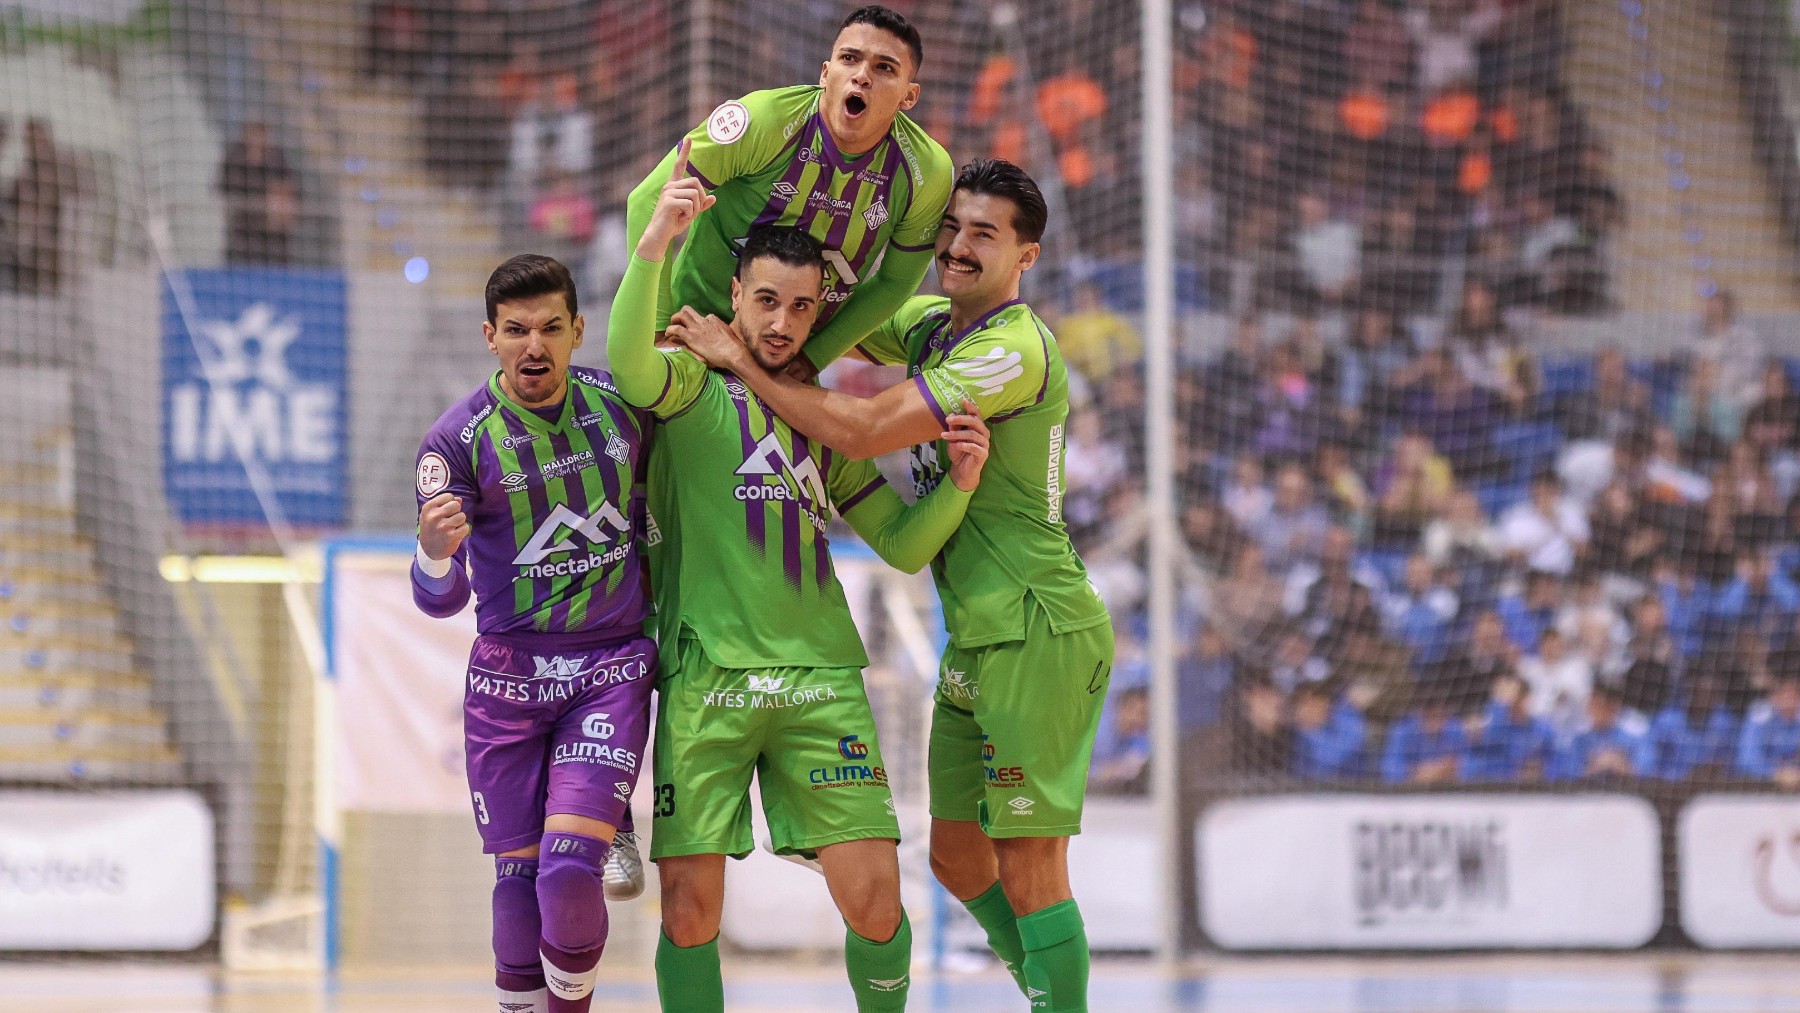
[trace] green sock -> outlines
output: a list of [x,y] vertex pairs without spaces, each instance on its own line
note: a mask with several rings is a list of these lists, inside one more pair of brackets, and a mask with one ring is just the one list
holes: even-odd
[[1089,970],[1089,950],[1083,922],[1075,901],[1071,899],[1017,918],[1018,932],[1025,952],[1024,963],[1028,997],[1033,1010],[1045,1010],[1051,1013],[1086,1013]]
[[845,958],[849,979],[856,997],[858,1013],[888,1013],[905,1009],[909,985],[912,937],[909,923],[904,912],[892,938],[885,942],[874,942],[846,927]]
[[706,943],[692,947],[678,947],[664,934],[660,934],[655,960],[657,985],[663,1013],[724,1013],[722,974],[717,937]]
[[1022,992],[1027,989],[1023,966],[1024,948],[1021,942],[1018,922],[1000,883],[997,882],[980,896],[963,903],[986,933],[990,947],[1012,976]]

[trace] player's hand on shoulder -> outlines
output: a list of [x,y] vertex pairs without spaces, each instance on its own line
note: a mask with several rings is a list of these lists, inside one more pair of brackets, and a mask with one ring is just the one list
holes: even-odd
[[727,324],[715,315],[701,314],[689,306],[685,306],[672,315],[666,334],[698,357],[710,367],[742,371],[749,354],[748,349]]
[[962,491],[973,491],[977,486],[990,450],[990,431],[972,402],[964,399],[962,413],[947,416],[949,430],[941,434],[948,447],[951,460],[950,479]]
[[639,244],[638,255],[646,260],[660,260],[672,240],[689,226],[696,217],[716,201],[715,197],[707,193],[701,181],[690,174],[687,163],[692,141],[683,138],[669,181],[664,184],[649,224]]
[[422,505],[419,520],[419,543],[426,555],[433,559],[446,559],[452,556],[471,532],[471,524],[463,510],[460,498],[447,491],[439,493]]

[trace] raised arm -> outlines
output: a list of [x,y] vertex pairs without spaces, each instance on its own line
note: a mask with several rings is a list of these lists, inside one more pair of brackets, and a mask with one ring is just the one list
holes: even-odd
[[851,297],[824,327],[810,338],[803,353],[816,368],[823,369],[860,342],[863,338],[889,318],[916,293],[930,266],[933,256],[932,248],[912,250],[890,243],[878,269],[854,289]]
[[637,242],[629,266],[613,304],[607,334],[607,348],[610,370],[622,396],[631,404],[660,411],[668,407],[675,371],[670,357],[655,348],[658,284],[671,242],[715,199],[706,193],[700,181],[687,173],[688,140],[670,158],[669,176],[660,189],[653,210]]

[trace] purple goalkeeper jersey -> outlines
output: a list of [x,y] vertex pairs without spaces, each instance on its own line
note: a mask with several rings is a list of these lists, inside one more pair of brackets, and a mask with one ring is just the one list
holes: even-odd
[[521,635],[527,643],[549,634],[562,646],[619,639],[641,629],[647,610],[640,545],[646,538],[647,515],[641,477],[651,416],[621,400],[607,372],[572,366],[563,404],[545,417],[506,398],[498,374],[444,413],[425,436],[417,460],[415,489],[420,505],[445,490],[460,498],[473,530],[455,554],[449,576],[434,581],[413,566],[414,599],[422,610],[439,618],[460,611],[474,591],[478,631],[483,635]]

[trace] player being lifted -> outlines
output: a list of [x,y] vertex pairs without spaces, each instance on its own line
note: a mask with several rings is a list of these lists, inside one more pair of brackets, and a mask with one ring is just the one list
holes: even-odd
[[[943,148],[903,113],[918,102],[922,44],[918,31],[900,14],[879,5],[858,7],[845,18],[817,84],[758,91],[722,104],[688,134],[690,170],[717,202],[699,216],[679,254],[663,267],[656,326],[660,332],[674,310],[682,306],[729,317],[730,284],[745,237],[756,224],[792,225],[823,243],[826,281],[807,358],[822,365],[846,351],[914,295],[930,264],[933,240],[949,190],[954,165]],[[628,237],[635,250],[677,156],[673,150],[632,193],[628,206]]]
[[[620,393],[658,417],[646,486],[660,539],[650,555],[664,665],[655,735],[653,857],[659,868],[664,928],[655,963],[662,1008],[669,1013],[721,1013],[723,994],[717,940],[724,894],[725,855],[742,856],[752,848],[748,784],[756,773],[774,849],[781,854],[816,855],[846,926],[845,959],[859,1011],[903,1010],[907,994],[911,937],[900,899],[896,815],[860,670],[869,663],[828,554],[826,530],[834,507],[883,559],[905,571],[921,570],[961,521],[987,455],[987,432],[979,419],[946,413],[941,436],[950,480],[912,506],[905,505],[871,462],[851,460],[793,432],[749,393],[741,376],[711,370],[686,351],[654,348],[657,275],[671,242],[710,201],[679,155],[612,307],[607,345]],[[826,267],[818,241],[791,226],[763,225],[748,235],[730,287],[734,316],[726,331],[747,352],[738,369],[756,373],[786,369],[803,348],[821,305]]]
[[1026,173],[1006,161],[981,158],[959,173],[935,246],[943,298],[916,297],[860,346],[872,359],[909,366],[911,378],[867,400],[799,383],[781,375],[747,369],[748,357],[717,321],[679,312],[668,331],[715,367],[737,372],[756,395],[801,434],[851,457],[867,458],[914,444],[913,476],[920,495],[937,488],[943,480],[945,446],[935,441],[949,414],[970,399],[992,429],[992,463],[961,524],[932,565],[950,636],[935,703],[930,745],[931,863],[938,880],[971,910],[1037,1010],[1085,1011],[1088,955],[1084,926],[1070,891],[1066,839],[1079,831],[1089,760],[1113,658],[1113,630],[1062,523],[1064,427],[1068,413],[1067,373],[1053,336],[1019,296],[1021,274],[1036,261],[1047,214],[1039,189]]
[[573,281],[563,264],[542,256],[519,256],[499,266],[487,281],[484,335],[500,366],[486,383],[445,412],[424,439],[417,462],[418,550],[412,573],[415,600],[426,613],[442,618],[462,610],[474,589],[479,636],[472,647],[465,698],[466,762],[474,813],[486,852],[496,854],[493,935],[500,1013],[588,1010],[608,927],[601,870],[637,779],[648,730],[656,646],[641,633],[647,605],[640,581],[644,501],[637,479],[650,419],[621,399],[606,373],[569,366],[584,331]]

